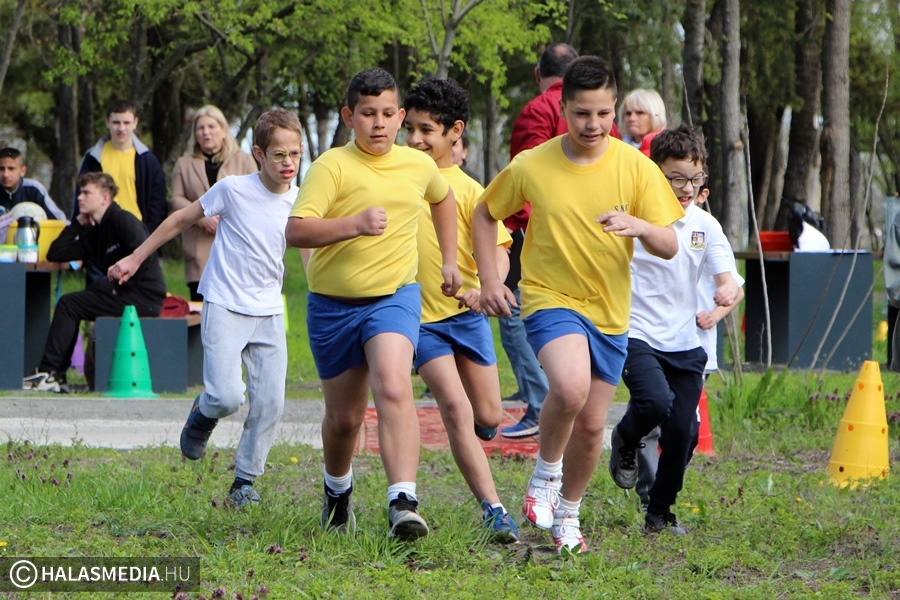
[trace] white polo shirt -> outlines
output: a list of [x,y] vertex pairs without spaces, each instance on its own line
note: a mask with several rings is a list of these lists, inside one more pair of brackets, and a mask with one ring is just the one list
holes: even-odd
[[[718,370],[717,355],[717,327],[707,330],[696,328],[701,344],[709,357],[705,370],[706,374]],[[717,306],[713,299],[717,289],[714,277],[703,275],[698,284],[698,303],[697,312],[704,311],[711,313]],[[732,267],[731,274],[738,286],[743,286],[745,281],[738,272],[732,254]]]
[[641,339],[657,351],[675,352],[693,349],[701,345],[695,320],[698,304],[698,283],[702,277],[732,271],[734,267],[733,253],[719,222],[708,213],[694,205],[689,205],[684,217],[672,225],[678,239],[678,254],[668,261],[649,254],[636,238],[634,245],[634,254],[631,262],[632,294],[629,338]]

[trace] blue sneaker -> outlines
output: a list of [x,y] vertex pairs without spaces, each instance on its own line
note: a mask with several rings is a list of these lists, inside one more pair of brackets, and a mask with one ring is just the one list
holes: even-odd
[[494,540],[503,543],[514,543],[519,541],[519,532],[517,524],[509,514],[502,506],[498,507],[494,507],[486,500],[482,500],[481,505],[484,512],[484,524],[485,528],[491,531]]
[[502,437],[514,438],[529,437],[539,433],[539,412],[529,405],[521,420],[514,425],[505,428],[501,430]]

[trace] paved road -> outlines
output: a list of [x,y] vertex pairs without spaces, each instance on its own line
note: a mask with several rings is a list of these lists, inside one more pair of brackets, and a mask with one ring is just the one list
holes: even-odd
[[[29,440],[34,443],[71,445],[77,442],[89,446],[128,449],[145,446],[167,445],[176,446],[193,398],[173,399],[125,400],[100,397],[92,398],[62,396],[44,397],[24,396],[0,397],[0,439]],[[277,439],[281,443],[308,444],[321,449],[320,425],[324,412],[324,403],[320,400],[287,400]],[[237,415],[221,420],[214,434],[214,441],[217,446],[237,446],[247,408],[246,403]],[[624,412],[624,404],[614,404],[610,410],[608,426],[614,426]],[[522,407],[521,402],[504,403],[510,407]],[[418,402],[418,406],[434,406],[434,402]]]

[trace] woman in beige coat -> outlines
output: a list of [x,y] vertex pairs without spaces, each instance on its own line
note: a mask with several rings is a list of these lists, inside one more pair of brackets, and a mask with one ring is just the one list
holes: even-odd
[[[258,167],[252,156],[240,149],[221,110],[212,105],[207,105],[196,111],[192,123],[193,135],[185,154],[177,160],[173,173],[171,203],[172,211],[187,207],[197,200],[216,182],[230,175],[242,175],[258,172]],[[183,233],[182,238],[186,280],[192,301],[201,301],[202,297],[197,291],[200,277],[205,267],[215,235],[218,217],[202,219]]]

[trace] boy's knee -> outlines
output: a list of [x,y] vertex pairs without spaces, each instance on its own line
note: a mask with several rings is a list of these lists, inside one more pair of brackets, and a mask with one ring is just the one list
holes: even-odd
[[364,415],[359,415],[354,412],[346,411],[338,412],[327,412],[323,421],[323,427],[328,429],[332,434],[343,437],[344,436],[357,434],[364,420]]
[[205,401],[202,405],[202,412],[206,417],[214,419],[222,418],[228,416],[237,412],[244,401],[243,391],[237,389],[232,391],[227,391],[217,396],[213,396],[207,393]]
[[590,388],[588,383],[582,383],[576,380],[557,382],[551,387],[551,394],[564,410],[580,410],[587,398]]

